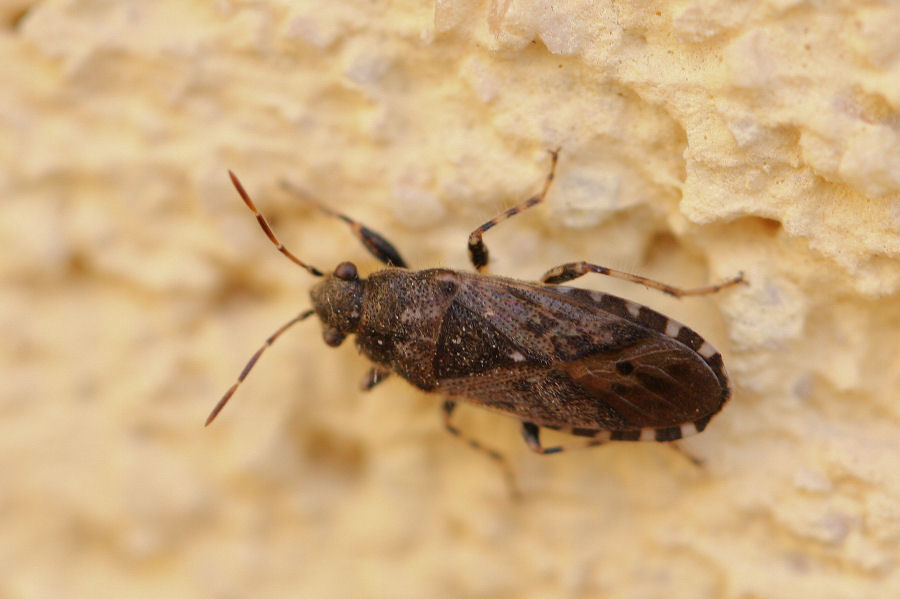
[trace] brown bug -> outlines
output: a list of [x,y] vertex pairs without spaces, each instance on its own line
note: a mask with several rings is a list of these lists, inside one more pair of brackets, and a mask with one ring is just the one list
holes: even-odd
[[[509,415],[521,422],[524,440],[533,451],[544,454],[562,451],[564,446],[543,447],[538,436],[542,427],[588,438],[586,445],[597,445],[611,440],[671,442],[702,431],[731,395],[721,354],[693,330],[649,308],[609,294],[558,285],[591,272],[635,282],[678,297],[711,293],[743,281],[742,274],[721,284],[686,290],[586,262],[567,263],[547,271],[538,283],[443,269],[411,271],[391,242],[346,216],[319,205],[322,210],[348,223],[367,250],[388,267],[363,279],[352,262],[342,262],[329,275],[303,262],[281,244],[233,172],[229,172],[233,184],[273,244],[292,261],[323,280],[311,289],[312,309],[304,311],[273,333],[254,355],[208,417],[207,426],[218,415],[264,351],[290,326],[315,314],[323,324],[323,340],[330,346],[339,346],[347,335],[355,334],[358,350],[374,363],[362,386],[369,390],[393,372],[422,390],[442,394],[445,428],[462,437],[450,420],[457,401],[465,401]],[[473,230],[467,242],[471,260],[479,272],[488,264],[488,251],[482,239],[484,231],[544,200],[554,176],[559,151],[550,152],[552,165],[541,192]],[[499,459],[499,455],[469,439],[469,443]]]

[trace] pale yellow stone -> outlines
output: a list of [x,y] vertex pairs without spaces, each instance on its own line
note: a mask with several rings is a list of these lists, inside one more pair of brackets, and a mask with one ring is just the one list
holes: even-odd
[[[371,2],[160,2],[51,0],[0,6],[0,248],[0,390],[0,597],[486,597],[847,598],[900,596],[900,34],[900,6],[895,2],[490,0]],[[744,272],[750,285],[680,302],[634,285],[587,276],[577,283],[649,304],[698,331],[723,352],[734,383],[734,397],[704,433],[684,445],[707,463],[701,470],[658,444],[621,444],[544,458],[526,450],[513,420],[460,407],[459,426],[509,457],[524,499],[512,503],[496,465],[443,432],[435,399],[392,378],[366,395],[356,388],[367,367],[351,346],[327,348],[315,319],[300,324],[269,350],[212,428],[201,426],[209,410],[267,334],[307,306],[313,278],[277,254],[228,182],[226,169],[235,170],[289,249],[323,270],[352,259],[364,274],[378,267],[345,227],[281,190],[283,178],[387,235],[413,265],[469,269],[464,241],[474,227],[539,190],[554,148],[561,147],[557,179],[544,204],[487,233],[495,273],[532,279],[562,262],[584,259],[690,288]]]

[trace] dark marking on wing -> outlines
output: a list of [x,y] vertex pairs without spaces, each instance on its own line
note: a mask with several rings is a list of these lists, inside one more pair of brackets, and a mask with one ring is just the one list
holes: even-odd
[[452,302],[445,313],[436,347],[433,365],[435,375],[438,380],[448,378],[477,375],[489,370],[513,366],[516,362],[512,356],[517,352],[525,359],[524,355],[509,340],[481,317],[458,302]]
[[687,326],[682,326],[679,331],[676,339],[680,342],[689,347],[691,350],[697,352],[704,342],[703,338]]
[[627,360],[621,360],[616,362],[615,367],[618,373],[622,375],[627,375],[631,374],[634,370],[634,365]]
[[717,352],[706,360],[707,363],[713,371],[724,388],[724,396],[727,400],[729,389],[727,383],[727,376],[725,373],[723,360],[721,354]]
[[655,430],[655,440],[659,442],[669,442],[678,440],[682,438],[682,431],[680,427],[674,426],[675,427],[659,428]]
[[621,430],[613,431],[610,437],[611,440],[618,441],[636,441],[640,439],[641,434],[641,430]]
[[[606,294],[602,294],[599,304],[600,309],[625,319],[634,320],[634,317],[630,315],[627,309],[625,300],[616,296]],[[592,303],[596,303],[592,299]]]
[[701,432],[705,429],[712,417],[712,414],[699,419],[694,421],[694,425],[696,426],[697,432]]
[[655,311],[641,305],[636,321],[646,327],[657,332],[664,333],[669,320],[669,318]]

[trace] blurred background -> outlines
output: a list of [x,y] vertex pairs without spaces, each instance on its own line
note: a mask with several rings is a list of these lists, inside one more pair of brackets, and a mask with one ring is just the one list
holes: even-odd
[[[0,596],[7,597],[608,597],[900,597],[900,360],[900,36],[900,9],[895,3],[721,2],[465,1],[407,2],[170,2],[14,0],[0,3],[0,277]],[[466,238],[474,227],[539,190],[554,147],[562,147],[556,181],[544,204],[486,234],[494,273],[533,280],[563,261],[586,260],[687,287],[721,281],[743,270],[750,284],[709,297],[678,301],[634,285],[588,276],[577,282],[650,305],[688,324],[722,349],[734,384],[734,397],[704,433],[683,445],[706,463],[699,469],[663,445],[627,443],[543,458],[526,450],[514,421],[462,406],[458,426],[508,456],[523,497],[511,500],[498,467],[443,431],[439,401],[393,378],[364,394],[357,387],[368,366],[350,342],[327,348],[314,318],[298,325],[267,352],[217,422],[204,429],[205,416],[267,335],[309,305],[313,278],[277,253],[229,183],[227,169],[234,170],[290,250],[324,271],[350,259],[366,274],[379,267],[344,226],[281,190],[282,178],[384,234],[415,268],[445,266],[467,270]]]

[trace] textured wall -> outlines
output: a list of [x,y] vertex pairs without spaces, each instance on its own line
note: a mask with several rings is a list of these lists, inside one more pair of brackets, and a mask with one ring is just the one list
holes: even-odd
[[[0,160],[0,275],[4,284],[0,312],[0,596],[16,597],[98,596],[325,597],[900,597],[900,447],[900,7],[894,2],[559,1],[241,2],[17,1],[0,6]],[[312,278],[276,253],[230,186],[225,169],[235,169],[291,250],[324,270],[351,258],[366,272],[377,267],[346,229],[278,189],[286,177],[391,237],[414,265],[468,267],[464,242],[471,228],[538,189],[555,146],[562,146],[558,178],[544,205],[488,233],[494,272],[531,279],[560,262],[585,259],[690,287],[745,272],[751,285],[680,302],[633,285],[591,276],[578,282],[647,303],[691,325],[722,348],[735,385],[734,398],[704,434],[683,444],[707,463],[701,470],[659,444],[626,444],[544,458],[525,449],[512,420],[463,409],[459,424],[509,455],[525,498],[511,503],[496,465],[442,432],[436,400],[392,379],[365,396],[356,387],[367,366],[351,346],[327,348],[314,321],[301,324],[269,351],[214,427],[203,429],[205,415],[267,334],[306,306]]]

